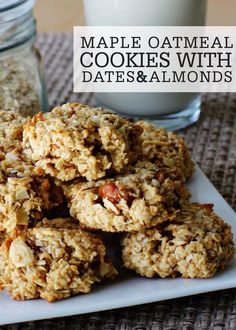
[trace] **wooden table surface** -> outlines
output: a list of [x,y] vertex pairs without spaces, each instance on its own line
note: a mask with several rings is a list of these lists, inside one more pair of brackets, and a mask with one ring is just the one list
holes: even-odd
[[[35,14],[39,31],[72,31],[73,25],[84,25],[83,4],[83,0],[36,0],[35,10]],[[207,24],[211,25],[236,25],[236,0],[208,0]],[[93,0],[98,1],[100,0]]]

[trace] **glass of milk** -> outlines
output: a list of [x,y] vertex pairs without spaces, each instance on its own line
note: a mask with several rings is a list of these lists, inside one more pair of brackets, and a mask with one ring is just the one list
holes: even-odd
[[[86,24],[90,26],[200,26],[205,24],[206,0],[84,0],[84,4]],[[117,112],[130,117],[144,118],[150,120],[159,126],[174,130],[182,128],[195,122],[199,118],[201,105],[201,99],[199,94],[189,93],[96,93],[96,99],[98,104],[109,108]]]

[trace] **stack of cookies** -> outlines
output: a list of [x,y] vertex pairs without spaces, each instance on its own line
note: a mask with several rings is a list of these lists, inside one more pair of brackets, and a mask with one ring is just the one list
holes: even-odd
[[189,201],[190,195],[185,185],[186,180],[193,174],[194,166],[184,141],[173,133],[153,126],[143,121],[135,123],[106,110],[73,103],[57,107],[50,112],[25,119],[10,112],[0,111],[0,286],[7,289],[13,299],[29,299],[41,297],[50,301],[61,299],[83,292],[89,292],[94,284],[118,276],[117,271],[107,253],[106,247],[101,237],[101,231],[117,237],[114,233],[121,233],[122,237],[120,245],[123,265],[143,276],[151,277],[156,276],[164,277],[207,278],[213,276],[217,270],[222,269],[233,255],[234,249],[231,228],[213,212],[213,205],[200,205]]

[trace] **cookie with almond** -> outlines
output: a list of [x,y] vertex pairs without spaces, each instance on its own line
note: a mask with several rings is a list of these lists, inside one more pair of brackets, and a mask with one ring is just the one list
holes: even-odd
[[71,216],[76,218],[85,228],[98,229],[109,232],[137,231],[154,226],[167,220],[175,218],[181,206],[188,201],[190,195],[185,187],[182,179],[175,170],[161,168],[151,163],[145,162],[143,163],[137,163],[136,166],[129,168],[128,174],[91,182],[74,182],[62,185],[64,192],[68,200]]
[[112,279],[118,274],[113,266],[111,261],[107,258],[106,249],[101,239],[92,234],[81,229],[78,224],[73,222],[73,219],[54,219],[50,221],[45,219],[41,224],[33,228],[20,232],[16,231],[5,240],[0,248],[0,287],[7,290],[11,297],[16,300],[22,300],[38,298],[42,298],[51,302],[69,297],[81,293],[89,293],[95,284],[107,279]]

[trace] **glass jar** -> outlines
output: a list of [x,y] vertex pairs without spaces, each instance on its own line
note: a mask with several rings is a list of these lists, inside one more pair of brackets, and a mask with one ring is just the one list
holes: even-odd
[[36,24],[33,15],[33,8],[35,0],[1,0],[0,3],[0,110],[12,110],[24,116],[32,115],[39,112],[48,110],[48,103],[45,83],[43,71],[42,59],[38,50],[35,46],[36,28]]

